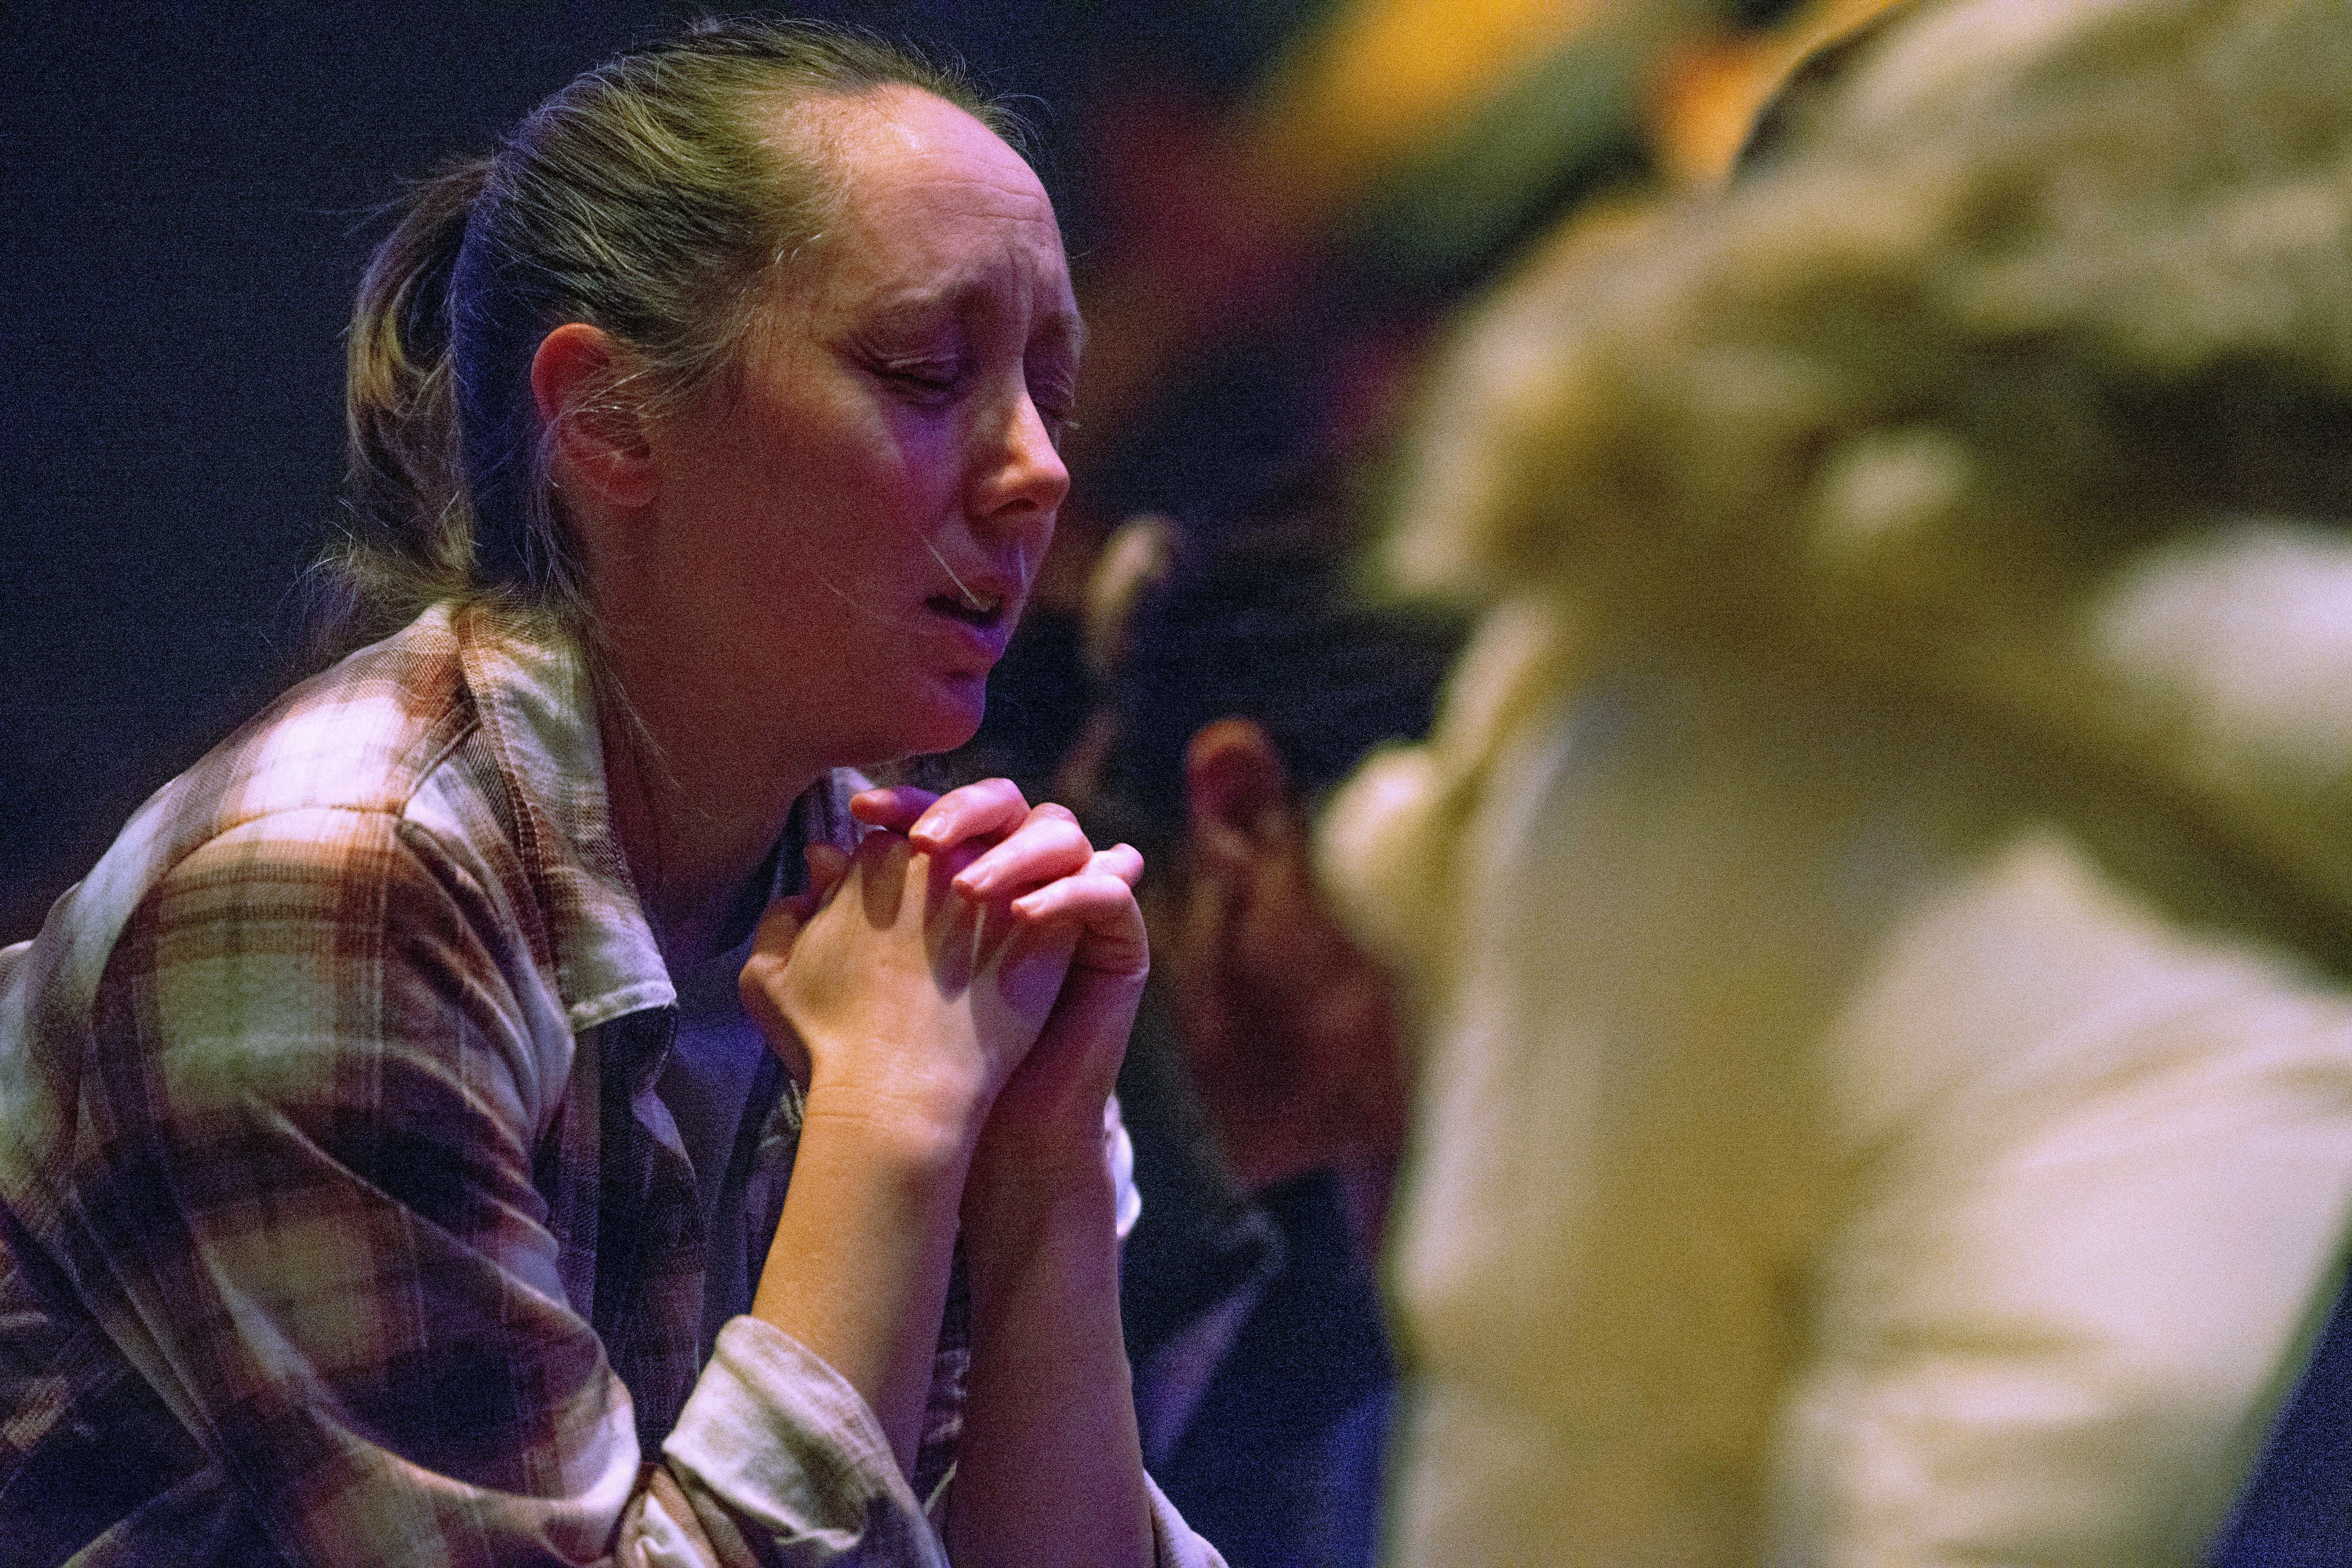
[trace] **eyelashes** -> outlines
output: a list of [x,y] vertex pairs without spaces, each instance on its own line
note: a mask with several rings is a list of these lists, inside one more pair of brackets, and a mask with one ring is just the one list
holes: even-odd
[[[874,352],[867,355],[869,372],[918,406],[942,407],[961,396],[974,380],[970,358],[964,355],[924,356]],[[1030,400],[1055,441],[1076,426],[1071,416],[1075,401],[1075,374],[1049,358],[1043,366],[1024,366],[1024,379]]]
[[[953,402],[964,390],[967,377],[960,367],[892,367],[882,372],[883,378],[900,390],[901,395],[920,406],[940,407]],[[1027,389],[1029,398],[1055,442],[1077,426],[1070,412],[1075,399],[1067,390],[1055,384],[1030,384]]]
[[1049,384],[1042,388],[1033,384],[1029,390],[1030,400],[1047,428],[1048,434],[1057,445],[1066,435],[1078,427],[1077,423],[1071,416],[1075,398],[1068,387]]
[[900,361],[887,363],[878,368],[882,378],[919,403],[930,406],[950,400],[961,388],[965,376],[961,365],[953,362],[926,361]]

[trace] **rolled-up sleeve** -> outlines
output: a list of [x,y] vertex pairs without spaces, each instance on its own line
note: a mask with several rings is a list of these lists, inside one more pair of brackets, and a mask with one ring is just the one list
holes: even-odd
[[[948,1561],[940,1538],[898,1468],[886,1437],[864,1399],[832,1368],[788,1335],[757,1320],[739,1317],[728,1325],[665,1449],[666,1469],[633,1507],[623,1531],[620,1559],[631,1568],[811,1568],[820,1565],[887,1564],[945,1568]],[[1223,1558],[1190,1529],[1155,1485],[1150,1488],[1157,1568],[1223,1568]]]

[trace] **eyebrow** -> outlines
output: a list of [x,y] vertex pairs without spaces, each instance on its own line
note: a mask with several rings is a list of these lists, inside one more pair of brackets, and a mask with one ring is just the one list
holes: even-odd
[[[991,291],[975,278],[965,278],[934,287],[912,287],[893,293],[874,307],[874,321],[884,326],[919,325],[924,319],[942,315],[951,318],[961,316],[974,301],[985,298]],[[1030,337],[1033,342],[1042,338],[1075,357],[1082,356],[1089,337],[1087,326],[1078,310],[1056,307],[1041,315]]]

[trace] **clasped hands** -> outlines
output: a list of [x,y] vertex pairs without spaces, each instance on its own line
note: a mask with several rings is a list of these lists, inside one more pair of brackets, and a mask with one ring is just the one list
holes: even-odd
[[813,847],[808,890],[775,903],[762,920],[740,984],[746,1008],[808,1093],[810,1114],[857,1116],[911,1138],[1043,1180],[1069,1160],[1100,1161],[1103,1117],[1149,967],[1148,943],[1133,892],[1143,861],[1130,846],[1095,850],[1072,814],[1058,805],[1029,805],[1015,785],[999,778],[937,795],[908,787],[865,791],[851,801],[852,816],[870,828],[854,855]]

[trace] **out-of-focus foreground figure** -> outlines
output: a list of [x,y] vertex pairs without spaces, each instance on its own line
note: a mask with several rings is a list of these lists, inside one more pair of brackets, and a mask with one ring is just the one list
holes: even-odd
[[1401,581],[1486,606],[1432,743],[1369,767],[1328,816],[1320,852],[1368,934],[1413,973],[1426,1036],[1418,1149],[1397,1218],[1394,1286],[1412,1375],[1390,1552],[1399,1563],[2180,1563],[2197,1559],[2229,1508],[2330,1299],[2352,1180],[2352,15],[2339,3],[1980,3],[1910,12],[1791,112],[1749,179],[1608,253],[1539,258],[1473,322],[1431,397],[1389,562]]

